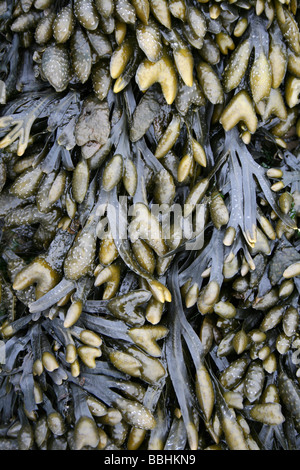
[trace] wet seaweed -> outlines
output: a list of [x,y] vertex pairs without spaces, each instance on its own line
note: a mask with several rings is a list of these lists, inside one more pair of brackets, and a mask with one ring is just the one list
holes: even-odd
[[0,2],[0,267],[0,449],[6,449],[223,450],[299,450],[299,298],[300,291],[299,194],[299,142],[300,37],[297,1],[204,2],[193,0],[115,0],[6,0]]

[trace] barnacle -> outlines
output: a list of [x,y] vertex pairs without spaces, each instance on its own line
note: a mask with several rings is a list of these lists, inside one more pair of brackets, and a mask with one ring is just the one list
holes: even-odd
[[300,199],[299,135],[300,47],[299,18],[296,1],[131,0],[14,0],[0,2],[0,337],[0,449],[123,450],[299,450],[300,422],[300,333],[299,329],[300,257],[299,231]]

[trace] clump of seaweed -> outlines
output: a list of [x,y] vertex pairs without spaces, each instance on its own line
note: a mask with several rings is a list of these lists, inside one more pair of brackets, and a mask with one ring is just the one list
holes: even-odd
[[300,444],[299,300],[300,250],[298,219],[300,212],[299,136],[300,38],[296,0],[281,1],[122,0],[2,0],[0,6],[0,329],[3,346],[0,350],[0,449],[119,450],[296,450]]

